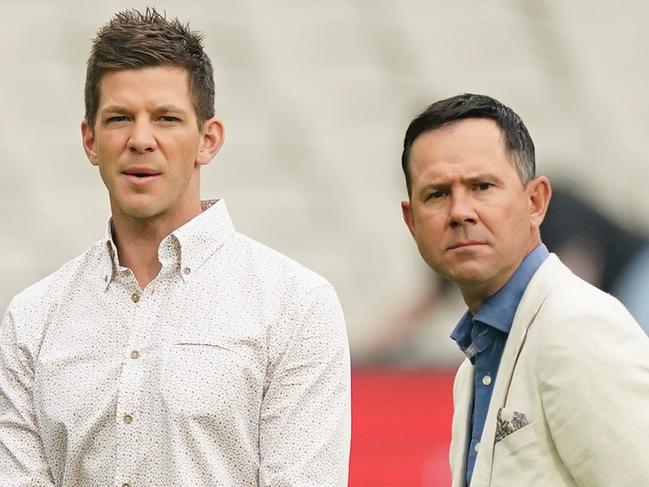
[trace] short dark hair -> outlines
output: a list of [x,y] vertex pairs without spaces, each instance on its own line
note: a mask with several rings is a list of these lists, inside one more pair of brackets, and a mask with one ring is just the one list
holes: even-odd
[[191,31],[188,24],[183,24],[176,18],[169,20],[153,8],[148,8],[143,12],[131,9],[116,13],[98,32],[93,42],[90,56],[87,65],[85,92],[85,119],[93,129],[100,100],[100,82],[105,74],[118,71],[160,66],[168,66],[184,68],[188,73],[189,86],[199,126],[214,115],[214,90],[213,69],[209,58],[203,49],[201,33]]
[[506,150],[513,158],[518,173],[522,182],[526,184],[535,177],[535,151],[532,139],[522,119],[510,108],[493,98],[487,96],[467,93],[435,102],[410,123],[405,136],[402,157],[402,165],[409,197],[412,191],[409,164],[411,148],[416,138],[425,132],[449,125],[461,120],[472,118],[484,118],[492,120],[497,124],[503,133]]

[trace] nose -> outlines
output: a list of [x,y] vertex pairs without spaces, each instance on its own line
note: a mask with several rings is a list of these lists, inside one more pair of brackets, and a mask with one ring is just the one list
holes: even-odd
[[471,225],[477,223],[477,216],[471,196],[463,192],[454,192],[450,198],[449,221],[450,228],[454,228],[466,225]]
[[140,119],[135,121],[132,126],[132,130],[129,138],[127,144],[128,149],[133,153],[142,154],[146,152],[150,152],[155,151],[157,144],[152,124],[147,120]]

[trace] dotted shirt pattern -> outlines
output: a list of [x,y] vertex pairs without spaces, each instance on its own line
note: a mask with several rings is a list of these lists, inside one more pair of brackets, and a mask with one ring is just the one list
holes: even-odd
[[336,293],[327,281],[293,261],[235,231],[223,201],[204,202],[204,212],[161,241],[159,252],[162,271],[145,289],[140,289],[131,271],[120,264],[110,233],[82,255],[14,298],[0,326],[0,484],[4,487],[145,487],[170,486],[279,487],[346,486],[350,435],[350,386],[349,351],[343,316]]

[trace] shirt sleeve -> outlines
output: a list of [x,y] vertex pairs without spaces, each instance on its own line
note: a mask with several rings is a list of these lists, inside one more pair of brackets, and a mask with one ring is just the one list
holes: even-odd
[[289,320],[293,321],[293,331],[270,374],[268,385],[262,404],[260,430],[260,464],[259,487],[342,487],[347,485],[350,441],[350,366],[349,349],[343,314],[333,287],[327,285],[313,290],[295,305]]
[[3,487],[54,487],[45,456],[33,407],[32,395],[33,373],[30,354],[27,347],[17,339],[15,320],[10,309],[5,315],[0,325],[0,479]]
[[[629,487],[649,484],[649,464],[645,445],[649,434],[649,339],[620,305],[616,316],[601,317],[594,313],[581,317],[583,326],[574,326],[574,321],[562,324],[560,335],[545,355],[540,370],[540,389],[544,411],[552,437],[560,457],[579,487]],[[571,329],[582,330],[578,337]]]

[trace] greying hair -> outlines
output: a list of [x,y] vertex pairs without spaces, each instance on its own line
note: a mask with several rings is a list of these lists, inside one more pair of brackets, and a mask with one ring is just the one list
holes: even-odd
[[433,103],[410,123],[405,136],[402,157],[402,165],[409,197],[412,190],[409,163],[411,148],[416,138],[423,133],[432,130],[469,118],[483,118],[493,120],[499,127],[503,133],[506,150],[512,156],[521,181],[525,185],[535,177],[535,151],[532,139],[522,119],[510,108],[498,101],[485,95],[469,94],[462,94]]

